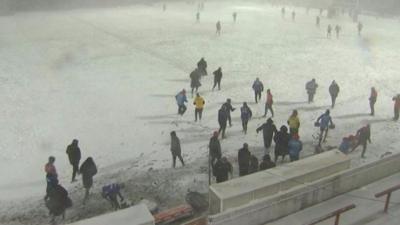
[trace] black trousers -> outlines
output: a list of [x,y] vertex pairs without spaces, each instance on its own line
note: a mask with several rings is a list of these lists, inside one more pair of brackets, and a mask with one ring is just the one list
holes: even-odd
[[181,154],[177,155],[173,154],[173,168],[175,168],[176,164],[176,158],[178,157],[182,164],[182,166],[184,166],[184,162],[182,157]]
[[394,120],[398,121],[397,120],[399,119],[399,109],[398,108],[394,108]]
[[331,107],[334,108],[336,101],[337,96],[331,95],[331,101],[332,103]]
[[242,120],[242,127],[244,132],[247,133],[247,130],[248,120]]
[[184,105],[179,105],[178,108],[178,113],[179,115],[183,115],[187,109],[188,108]]
[[261,98],[261,91],[255,91],[255,102],[258,103],[258,102]]
[[272,114],[272,117],[274,117],[274,111],[272,107],[272,105],[271,105],[267,103],[265,105],[265,112],[264,116],[265,118],[268,112],[268,110],[270,110]]
[[214,84],[212,89],[213,91],[218,84],[218,90],[221,90],[220,86],[221,84],[221,80],[214,80]]
[[227,125],[226,123],[224,124],[220,124],[219,134],[222,134],[222,138],[225,138],[225,133]]
[[202,115],[203,109],[197,109],[196,107],[195,112],[195,121],[197,121],[199,117],[199,121],[200,120],[202,119]]
[[315,93],[308,93],[308,103],[310,103],[314,101],[314,97]]
[[76,177],[76,175],[79,171],[79,161],[77,162],[72,163],[73,169],[72,177],[72,181],[74,181]]

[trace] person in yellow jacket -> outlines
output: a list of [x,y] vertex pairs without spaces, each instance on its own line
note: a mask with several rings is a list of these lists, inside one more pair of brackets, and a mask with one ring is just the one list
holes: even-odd
[[197,93],[193,103],[195,106],[195,122],[197,122],[197,119],[201,120],[202,116],[203,109],[205,104],[205,101],[203,97],[201,97],[199,93]]
[[287,122],[289,126],[290,130],[290,135],[292,136],[299,133],[300,121],[298,117],[298,113],[297,110],[293,110],[292,114],[289,118]]

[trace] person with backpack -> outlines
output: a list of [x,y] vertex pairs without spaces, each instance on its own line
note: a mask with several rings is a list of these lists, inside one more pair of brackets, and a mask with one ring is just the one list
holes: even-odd
[[400,94],[397,94],[399,95],[393,97],[392,99],[394,102],[394,116],[393,120],[396,121],[400,120],[399,119],[400,103]]
[[82,164],[80,168],[80,173],[81,171],[82,177],[83,185],[86,191],[85,192],[85,196],[83,201],[84,205],[89,196],[89,192],[93,184],[93,175],[94,177],[97,173],[97,168],[95,163],[92,157],[88,157]]
[[246,143],[244,143],[242,148],[238,151],[238,156],[239,172],[239,176],[244,176],[249,174],[249,170],[251,153],[250,152],[248,148],[248,144]]
[[263,132],[263,136],[264,146],[266,149],[267,151],[270,147],[274,136],[278,132],[276,126],[274,125],[274,121],[270,118],[268,118],[266,122],[256,129],[257,134],[258,133],[262,130]]
[[274,162],[273,163],[269,154],[265,154],[267,155],[264,155],[263,160],[260,164],[259,167],[259,171],[263,171],[268,169],[276,167],[276,164]]
[[330,115],[330,111],[329,108],[326,112],[319,117],[316,122],[315,125],[320,127],[319,143],[318,146],[321,146],[321,141],[325,142],[327,137],[329,128],[333,128],[334,126],[334,124]]
[[273,96],[270,89],[267,89],[266,103],[265,106],[265,112],[263,117],[266,117],[268,112],[268,110],[270,110],[272,115],[271,117],[274,117],[274,111],[272,107],[273,103]]
[[371,143],[371,133],[370,126],[368,123],[367,125],[359,129],[357,132],[358,141],[356,145],[352,148],[351,152],[353,152],[357,147],[361,145],[363,146],[363,150],[361,156],[363,158],[365,158],[365,154],[367,147],[367,142]]
[[216,160],[219,160],[222,156],[221,150],[221,146],[220,142],[218,138],[219,134],[217,131],[215,131],[210,139],[209,143],[209,147],[210,163],[212,167],[214,165]]
[[240,110],[241,110],[241,115],[242,127],[245,134],[247,134],[247,126],[249,121],[252,117],[252,112],[250,108],[248,106],[246,102],[244,102],[243,105]]
[[204,108],[205,102],[204,98],[199,95],[201,94],[197,93],[193,103],[195,106],[195,121],[196,123],[199,117],[200,122],[202,118],[202,113]]
[[274,138],[275,144],[275,159],[274,161],[276,165],[279,156],[282,156],[282,162],[284,161],[285,157],[288,153],[288,145],[290,138],[290,136],[288,132],[288,128],[285,126],[281,126],[280,131],[278,131]]
[[218,112],[218,122],[220,127],[218,133],[222,135],[222,139],[226,138],[225,137],[225,133],[227,125],[228,117],[227,110],[223,104]]
[[182,116],[186,112],[187,108],[185,104],[187,102],[186,91],[184,88],[182,91],[178,93],[175,97],[178,107],[178,114]]
[[329,87],[329,91],[331,98],[331,103],[332,101],[331,107],[334,108],[336,102],[336,98],[337,98],[340,91],[340,87],[339,86],[336,82],[334,79]]
[[236,108],[233,108],[231,101],[231,100],[229,97],[226,102],[223,104],[224,108],[226,111],[227,118],[229,122],[229,126],[231,127],[232,126],[231,117],[231,112],[235,111]]
[[302,151],[303,145],[298,134],[294,134],[291,138],[288,144],[289,155],[291,162],[299,160],[299,156],[301,151]]
[[227,181],[229,179],[229,175],[230,173],[232,178],[233,174],[233,169],[232,164],[228,161],[226,157],[221,157],[223,158],[218,159],[214,166],[213,167],[213,174],[216,178],[216,182],[219,183]]
[[[121,207],[124,200],[120,190],[124,188],[124,184],[120,184],[114,183],[112,184],[103,186],[102,189],[102,197],[106,199],[106,200],[110,202],[114,210],[117,210],[123,208]],[[120,199],[120,201],[118,201],[118,196]]]
[[78,145],[78,140],[76,139],[74,139],[70,145],[67,148],[66,152],[68,156],[70,163],[73,167],[73,169],[71,183],[76,181],[76,174],[79,173],[79,164],[81,157],[81,151]]
[[306,89],[308,96],[308,103],[310,103],[314,101],[314,96],[318,87],[318,84],[316,82],[314,78],[312,80],[306,83]]
[[175,168],[176,164],[176,158],[179,158],[183,167],[185,164],[182,157],[181,152],[181,147],[179,138],[177,136],[175,131],[173,131],[170,133],[171,139],[171,147],[170,149],[172,154],[173,164],[173,168]]
[[375,115],[375,102],[376,104],[378,94],[375,88],[373,86],[371,89],[370,98],[369,96],[370,110],[370,115],[373,116]]
[[255,97],[255,102],[258,103],[258,100],[262,99],[261,98],[261,93],[263,92],[264,88],[263,83],[258,79],[260,78],[256,78],[256,79],[253,84],[252,87],[253,91],[254,89]]
[[293,110],[293,111],[287,122],[289,126],[290,134],[292,136],[299,133],[300,121],[298,117],[298,112],[297,110]]
[[222,72],[222,68],[220,67],[215,71],[213,72],[214,76],[214,84],[212,89],[213,91],[218,84],[218,90],[221,90],[221,82],[223,74]]

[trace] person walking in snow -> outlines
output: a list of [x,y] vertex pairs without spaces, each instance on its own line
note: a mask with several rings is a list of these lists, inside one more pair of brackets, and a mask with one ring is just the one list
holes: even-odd
[[229,175],[230,173],[232,178],[233,174],[233,169],[232,164],[228,161],[226,157],[221,157],[223,158],[218,159],[213,168],[213,174],[216,178],[216,182],[219,183],[227,181],[229,179]]
[[231,112],[235,111],[236,108],[233,108],[233,107],[231,103],[231,99],[229,97],[226,102],[223,105],[226,111],[228,122],[229,120],[229,126],[231,127],[232,125]]
[[287,122],[289,126],[290,134],[292,136],[299,133],[300,121],[298,116],[298,112],[297,110],[293,110],[293,111]]
[[259,79],[260,78],[256,78],[256,79],[253,84],[252,87],[253,91],[254,89],[255,97],[255,102],[258,103],[258,100],[262,99],[261,98],[261,93],[262,93],[264,89],[264,85],[263,84]]
[[202,117],[202,113],[204,108],[205,102],[204,98],[199,95],[201,94],[197,93],[193,103],[195,106],[195,122],[197,122],[198,118],[201,122]]
[[256,129],[257,134],[258,133],[262,130],[263,132],[263,136],[264,146],[266,149],[267,151],[270,147],[274,136],[278,132],[276,127],[272,119],[270,118],[268,118],[266,122]]
[[219,21],[217,21],[216,26],[216,34],[220,36],[221,34],[221,22]]
[[400,105],[400,94],[397,94],[399,95],[393,97],[392,99],[394,102],[394,116],[393,120],[396,121],[398,121],[399,117]]
[[338,25],[335,26],[335,31],[337,39],[339,39],[340,31],[341,31],[341,27]]
[[295,22],[296,14],[296,13],[293,9],[292,14],[292,21]]
[[206,62],[204,58],[201,58],[199,62],[197,63],[197,67],[200,74],[201,75],[206,76],[204,75],[208,75],[207,70],[207,60]]
[[334,108],[336,102],[336,98],[337,98],[340,91],[340,87],[339,86],[335,81],[334,79],[329,87],[329,91],[331,98],[331,103],[332,101],[331,107]]
[[329,128],[334,126],[334,124],[330,115],[330,110],[326,110],[326,112],[320,116],[317,120],[315,124],[320,127],[319,143],[318,146],[321,146],[321,141],[325,142],[327,137]]
[[171,147],[170,149],[172,154],[173,162],[173,168],[175,168],[176,164],[176,158],[180,158],[178,159],[182,162],[181,163],[183,167],[185,165],[181,154],[181,147],[179,138],[177,136],[175,131],[173,131],[170,133],[171,139]]
[[365,154],[367,147],[367,142],[371,143],[371,137],[370,139],[371,133],[370,126],[368,123],[367,125],[359,129],[357,132],[358,141],[356,145],[352,148],[351,152],[353,152],[357,147],[361,145],[363,146],[363,150],[361,156],[363,158],[365,158]]
[[225,106],[226,105],[222,105],[219,111],[218,112],[218,122],[220,127],[218,133],[222,135],[222,139],[226,138],[225,137],[225,133],[227,125],[228,117],[228,111]]
[[358,31],[358,35],[361,36],[361,33],[363,29],[363,24],[360,22],[359,21],[357,27]]
[[185,104],[186,101],[187,103],[186,91],[184,88],[182,91],[178,93],[175,97],[178,107],[178,114],[182,116],[186,112],[187,108]]
[[315,79],[313,78],[312,80],[306,83],[306,89],[308,96],[308,103],[310,103],[314,101],[314,97],[317,89],[318,88],[318,84],[317,84]]
[[237,12],[234,12],[232,15],[234,23],[236,23],[237,19]]
[[274,162],[273,163],[269,154],[265,154],[267,155],[264,155],[263,160],[260,164],[259,167],[259,171],[263,171],[268,169],[276,167],[276,164]]
[[375,115],[375,102],[376,104],[378,94],[375,88],[373,86],[371,89],[370,98],[369,96],[370,110],[370,115],[373,116]]
[[210,163],[212,167],[215,163],[215,161],[220,159],[222,155],[221,150],[221,146],[220,142],[218,138],[219,134],[217,131],[215,131],[210,139],[209,143],[209,147]]
[[249,170],[249,174],[255,173],[257,172],[259,167],[259,163],[257,157],[255,155],[251,154],[250,159]]
[[238,156],[239,172],[239,176],[244,176],[249,174],[250,158],[251,154],[248,148],[248,144],[246,143],[244,143],[242,148],[238,151]]
[[288,144],[288,149],[289,155],[291,162],[299,160],[299,155],[302,150],[303,146],[302,141],[301,143],[300,138],[298,134],[294,134],[291,138]]
[[332,28],[331,24],[329,24],[327,28],[327,38],[331,38]]
[[200,78],[201,80],[201,73],[199,69],[198,68],[196,69],[195,70],[191,72],[190,76],[191,82],[191,92],[193,98],[194,91],[198,92],[198,89],[201,85]]
[[265,106],[265,112],[263,117],[266,117],[268,112],[268,110],[270,110],[272,115],[271,117],[274,117],[274,111],[272,107],[273,103],[273,96],[270,90],[271,89],[267,89],[266,103]]
[[44,169],[46,174],[46,183],[47,185],[46,190],[46,194],[44,199],[47,200],[49,197],[50,189],[54,187],[54,186],[58,184],[58,176],[56,168],[54,164],[55,162],[55,158],[54,156],[50,156],[48,159],[48,161],[45,165]]
[[97,167],[92,157],[88,157],[82,164],[80,168],[80,173],[81,171],[82,177],[83,185],[86,191],[85,190],[85,194],[83,202],[85,204],[89,196],[89,192],[91,188],[93,185],[93,175],[94,177],[97,173]]
[[215,71],[213,72],[214,76],[214,84],[212,89],[213,91],[218,84],[218,90],[221,90],[221,82],[223,74],[222,73],[222,68],[220,67]]
[[252,117],[252,112],[250,108],[248,106],[246,102],[244,102],[242,107],[240,108],[241,112],[241,116],[242,126],[244,133],[247,134],[247,126],[249,121]]
[[71,183],[76,181],[76,174],[79,173],[79,164],[81,157],[81,151],[78,145],[78,140],[76,139],[74,139],[70,145],[67,148],[66,152],[68,156],[71,166],[72,164],[73,169]]
[[320,18],[318,15],[316,18],[316,25],[319,29],[320,25]]
[[277,163],[278,157],[281,156],[282,156],[282,162],[284,161],[285,157],[288,153],[288,145],[290,138],[290,136],[288,132],[288,128],[285,126],[281,126],[280,131],[278,131],[274,138],[275,144],[275,158],[274,162]]

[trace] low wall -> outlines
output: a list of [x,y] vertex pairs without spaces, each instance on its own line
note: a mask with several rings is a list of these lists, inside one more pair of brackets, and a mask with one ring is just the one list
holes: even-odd
[[259,172],[218,184],[213,184],[209,189],[209,198],[210,206],[209,213],[212,215],[246,204],[254,200],[274,195],[300,185],[305,182],[311,182],[350,168],[350,159],[339,151],[331,151],[291,163],[286,164],[282,166]]
[[153,225],[155,224],[153,216],[150,213],[147,207],[143,204],[139,204],[126,209],[121,210],[111,213],[84,220],[71,224],[69,225]]
[[262,225],[306,208],[342,194],[356,189],[377,181],[393,174],[400,172],[400,153],[378,161],[355,168],[344,171],[321,179],[317,181],[303,184],[285,192],[281,193],[261,199],[256,200],[248,204],[235,208],[229,210],[216,215],[209,216],[209,224],[214,225],[220,225],[224,224],[235,225]]

